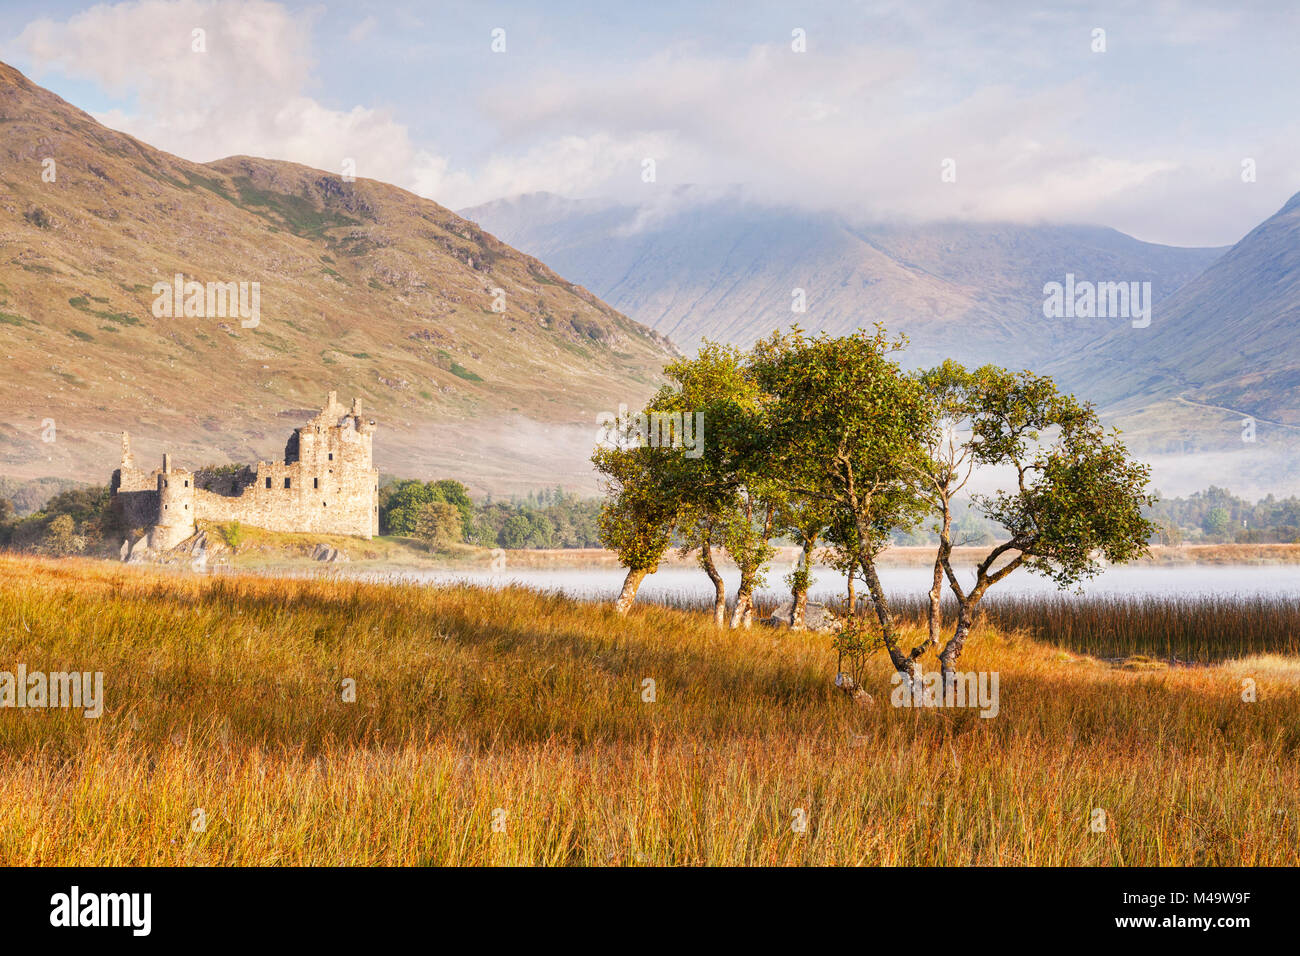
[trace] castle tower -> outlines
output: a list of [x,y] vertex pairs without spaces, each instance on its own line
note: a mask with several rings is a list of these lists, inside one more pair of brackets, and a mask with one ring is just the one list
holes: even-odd
[[123,430],[121,441],[121,468],[126,469],[133,469],[135,466],[134,458],[132,453],[129,433]]
[[193,535],[196,531],[195,514],[195,498],[193,476],[183,469],[173,469],[170,454],[164,456],[162,472],[157,473],[158,521],[149,533],[149,547],[156,551],[163,551],[174,547]]

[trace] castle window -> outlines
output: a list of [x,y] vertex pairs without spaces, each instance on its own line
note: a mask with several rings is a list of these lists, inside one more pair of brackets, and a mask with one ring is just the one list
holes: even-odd
[[328,458],[331,462],[334,458],[334,457],[333,453],[329,453]]
[[188,504],[185,504],[184,506],[185,510],[188,510]]
[[272,485],[272,480],[269,476],[265,478],[265,488],[270,489]]
[[319,488],[319,478],[313,478],[313,488]]
[[328,503],[324,501],[322,503],[322,507],[325,508],[329,505],[326,504]]
[[291,480],[288,476],[284,480],[284,488],[288,490],[291,486]]
[[189,482],[190,481],[186,480],[184,482],[184,487],[189,487]]

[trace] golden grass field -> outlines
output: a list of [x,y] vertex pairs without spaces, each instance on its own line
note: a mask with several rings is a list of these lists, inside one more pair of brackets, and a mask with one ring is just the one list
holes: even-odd
[[[0,557],[0,669],[103,670],[107,706],[98,721],[64,710],[0,709],[0,862],[19,865],[622,864],[676,865],[771,864],[1295,865],[1300,857],[1300,660],[1275,656],[1193,668],[1117,667],[1036,643],[1025,636],[977,629],[961,667],[1000,673],[1000,715],[890,707],[888,666],[878,654],[869,671],[874,703],[857,707],[831,686],[836,660],[826,636],[770,631],[716,632],[702,614],[647,606],[621,620],[607,608],[519,590],[433,589],[331,581],[202,576],[91,562]],[[1258,702],[1241,700],[1242,678],[1257,680]],[[341,701],[343,678],[356,680],[357,702]],[[1105,833],[1089,827],[1095,807],[1107,811]],[[642,702],[643,679],[656,681],[656,701]],[[806,831],[791,828],[800,810]]]

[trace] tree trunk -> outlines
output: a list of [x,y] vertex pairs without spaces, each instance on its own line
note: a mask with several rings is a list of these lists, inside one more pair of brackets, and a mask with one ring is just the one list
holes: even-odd
[[715,626],[722,628],[726,625],[726,604],[725,583],[714,562],[710,545],[706,540],[701,549],[700,563],[714,586],[715,592],[715,600],[713,614]]
[[639,587],[648,572],[644,570],[629,569],[620,594],[615,604],[615,611],[620,614],[627,614],[635,599]]
[[958,621],[953,636],[944,647],[940,655],[942,684],[945,703],[949,698],[949,694],[955,690],[956,666],[973,621],[973,605],[964,602],[959,609]]
[[863,556],[861,565],[877,614],[887,651],[896,670],[907,677],[909,689],[915,673],[914,659],[903,653],[898,645],[897,637],[888,601],[875,569],[873,561]]
[[796,590],[793,596],[793,603],[791,619],[791,630],[802,630],[806,629],[805,621],[807,601],[807,588]]
[[934,566],[932,587],[929,593],[930,603],[928,629],[929,643],[933,646],[937,646],[942,625],[941,607],[944,575],[941,561],[937,557]]
[[[808,580],[807,576],[811,563],[811,554],[814,546],[812,541],[804,541],[800,558],[796,566],[796,574],[794,583],[792,587],[792,599],[791,630],[804,630],[808,590]],[[798,575],[800,571],[805,572],[805,576]]]
[[730,625],[732,629],[751,627],[753,607],[752,599],[753,579],[751,575],[742,572],[742,578],[738,589],[735,606],[733,610]]
[[928,642],[930,646],[938,648],[942,624],[942,596],[945,577],[945,568],[951,553],[951,512],[945,492],[942,502],[942,521],[939,534],[939,544],[934,561],[932,587],[929,593],[930,605],[928,628]]

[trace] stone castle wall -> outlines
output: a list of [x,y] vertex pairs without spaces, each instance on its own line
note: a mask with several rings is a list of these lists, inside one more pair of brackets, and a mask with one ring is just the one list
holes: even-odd
[[237,495],[225,495],[197,487],[193,472],[173,467],[169,456],[164,456],[163,468],[148,473],[135,467],[128,438],[124,435],[122,464],[113,477],[114,502],[127,527],[147,529],[149,548],[158,551],[170,549],[195,534],[197,521],[236,522],[275,531],[348,535],[369,538],[378,533],[378,472],[372,464],[372,440],[375,423],[362,419],[359,401],[349,410],[338,404],[332,391],[323,411],[289,438],[284,462],[257,462],[255,480]]

